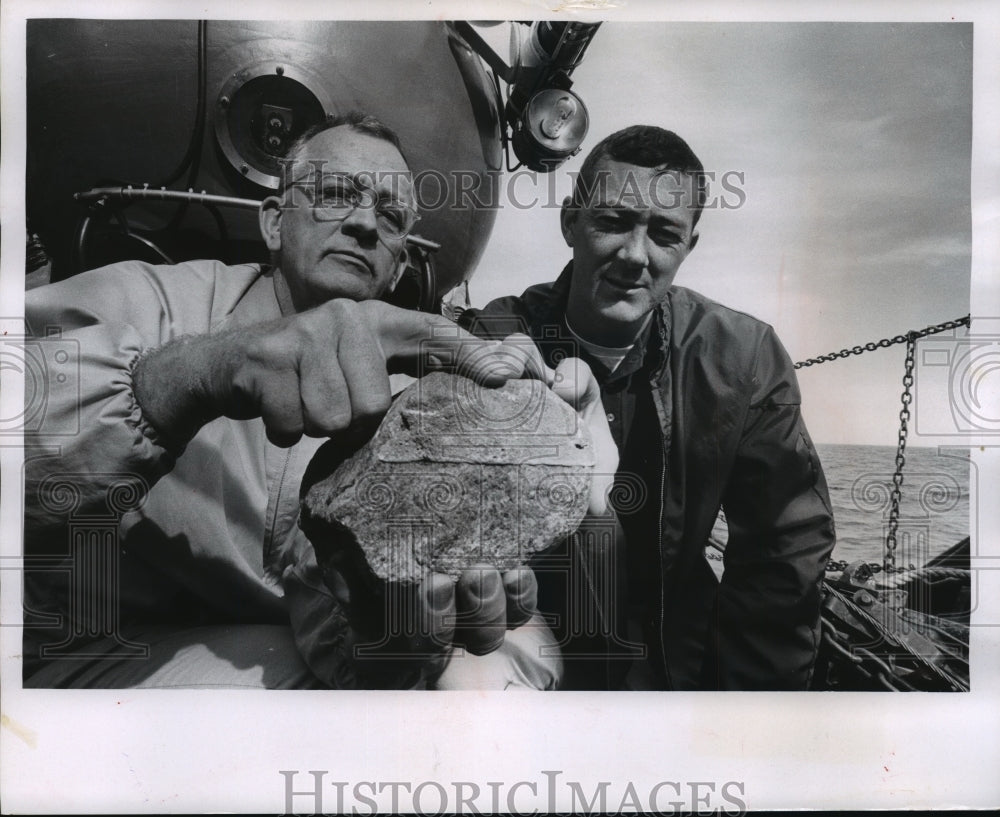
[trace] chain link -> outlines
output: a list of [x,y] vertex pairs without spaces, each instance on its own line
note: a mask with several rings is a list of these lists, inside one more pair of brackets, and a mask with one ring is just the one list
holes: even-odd
[[892,481],[893,486],[890,498],[890,509],[884,556],[884,568],[888,573],[895,567],[895,552],[897,545],[897,533],[899,521],[899,510],[905,462],[905,452],[912,399],[911,388],[914,382],[913,373],[915,356],[916,336],[914,332],[907,339],[905,366],[901,399],[900,421],[897,450],[895,460],[895,470]]
[[[873,575],[884,571],[888,574],[924,570],[911,563],[906,566],[888,566],[883,563],[873,562],[867,562],[867,566]],[[829,558],[825,568],[826,571],[843,572],[851,563],[846,560],[837,560]]]
[[[911,388],[914,382],[913,374],[916,340],[922,337],[971,325],[971,315],[927,327],[921,330],[912,330],[905,334],[870,342],[795,363],[793,368],[797,369],[852,356],[902,343],[907,344],[898,436],[897,448],[890,500],[890,510],[882,569],[887,573],[895,572],[895,555],[905,460],[905,451],[912,398]],[[847,563],[834,563],[832,559],[827,566],[828,570],[843,570]]]
[[852,356],[906,342],[911,338],[915,339],[929,335],[955,329],[961,326],[970,326],[970,315],[961,318],[949,321],[920,330],[915,330],[908,333],[848,348],[795,363],[793,368],[797,369]]
[[[890,649],[877,655],[868,650],[864,645],[853,642],[842,634],[831,624],[828,629],[832,638],[843,641],[843,646],[852,654],[862,659],[861,668],[872,661],[883,670],[878,673],[883,683],[892,688],[898,688],[895,684],[901,684],[908,690],[916,689],[893,668],[901,658],[912,666],[918,665],[942,681],[951,689],[961,691],[968,691],[968,675],[962,678],[939,666],[929,657],[914,649],[907,639],[899,637],[868,610],[862,609],[849,597],[828,584],[824,584],[824,592],[831,594],[859,619],[873,627],[880,637],[882,650]],[[888,658],[892,666],[888,666],[882,661],[882,657]],[[872,672],[865,672],[871,678]]]

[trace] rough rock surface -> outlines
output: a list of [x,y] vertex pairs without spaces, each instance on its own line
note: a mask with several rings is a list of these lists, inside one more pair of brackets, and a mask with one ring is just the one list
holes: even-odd
[[325,467],[318,453],[307,476],[300,523],[312,542],[321,565],[360,555],[375,576],[384,581],[420,581],[430,570],[458,576],[462,568],[486,562],[507,571],[577,528],[587,509],[594,459],[592,440],[573,409],[539,381],[517,380],[493,390],[456,375],[436,373],[415,382],[397,398],[372,439],[327,476],[315,470]]

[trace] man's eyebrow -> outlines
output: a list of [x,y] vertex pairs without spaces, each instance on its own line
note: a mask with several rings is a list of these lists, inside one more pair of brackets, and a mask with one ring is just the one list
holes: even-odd
[[597,199],[597,201],[591,202],[590,206],[597,209],[620,211],[638,211],[645,208],[637,207],[631,202],[627,203],[620,198],[616,200]]
[[[289,182],[287,186],[321,186],[330,180],[347,179],[360,188],[369,190],[377,195],[380,201],[396,202],[408,206],[412,206],[406,199],[412,199],[412,179],[410,172],[394,171],[361,171],[353,173],[329,170],[321,173],[307,172],[301,177]],[[400,178],[411,182],[407,189],[399,183]],[[411,194],[403,199],[398,196],[405,188]],[[375,186],[371,184],[374,180]]]
[[644,212],[648,210],[651,214],[650,218],[655,221],[663,222],[681,229],[686,226],[685,222],[678,216],[673,215],[672,211],[665,211],[644,207],[639,207],[621,202],[607,202],[603,200],[599,200],[591,206],[597,210],[607,210],[616,212],[633,213]]
[[412,181],[412,171],[374,171],[364,170],[352,172],[336,170],[324,170],[318,174],[314,168],[309,170],[304,170],[300,177],[296,179],[297,182],[306,181],[313,182],[317,180],[323,181],[331,179],[346,178],[357,184],[362,184],[369,188],[372,183],[379,184],[386,182],[393,183],[401,179]]
[[683,231],[688,225],[685,221],[680,218],[667,213],[654,211],[651,216],[651,221],[663,223]]

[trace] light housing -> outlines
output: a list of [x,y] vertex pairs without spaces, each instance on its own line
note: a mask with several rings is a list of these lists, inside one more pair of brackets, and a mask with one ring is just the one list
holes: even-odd
[[512,145],[516,156],[525,165],[534,171],[547,172],[553,170],[568,158],[578,152],[589,128],[589,114],[581,98],[571,91],[554,88],[546,88],[533,95],[512,130]]

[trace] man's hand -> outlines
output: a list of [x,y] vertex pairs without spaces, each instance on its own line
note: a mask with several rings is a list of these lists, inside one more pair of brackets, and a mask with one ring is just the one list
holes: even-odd
[[553,392],[575,407],[581,420],[589,429],[594,446],[595,462],[588,513],[594,516],[602,516],[608,513],[607,497],[614,480],[619,461],[619,452],[611,434],[601,398],[599,384],[587,364],[579,358],[566,358],[559,363],[554,371],[551,385]]
[[[376,581],[357,550],[344,549],[334,562],[317,567],[312,548],[305,544],[308,553],[298,552],[295,567],[286,572],[284,585],[298,642],[315,672],[335,685],[389,686],[410,685],[417,679],[455,689],[471,683],[486,689],[510,685],[557,686],[560,663],[557,650],[540,651],[524,644],[548,643],[552,640],[537,613],[537,584],[533,573],[527,566],[501,574],[491,565],[479,565],[464,571],[457,582],[442,574],[430,574],[417,586]],[[448,355],[460,357],[459,370],[476,371],[478,379],[499,382],[514,376],[532,376],[548,382],[556,393],[576,408],[592,435],[597,459],[589,510],[593,515],[607,512],[606,494],[617,467],[617,454],[600,401],[599,387],[586,364],[577,359],[565,359],[553,370],[545,367],[535,345],[524,335],[509,337],[501,344],[462,343],[461,348],[445,345],[431,368],[455,365]],[[534,633],[507,651],[505,631],[519,627],[534,616]],[[349,451],[336,443],[326,449],[332,457],[313,473],[326,476]],[[468,652],[453,669],[448,662],[454,643]],[[481,660],[475,656],[491,655],[502,647],[507,653],[503,659]],[[507,677],[514,666],[520,682]],[[302,492],[309,490],[309,471]]]
[[470,353],[462,361],[468,369],[474,364],[480,377],[491,375],[505,379],[529,377],[544,381],[554,393],[575,408],[581,423],[588,428],[594,445],[595,461],[588,513],[595,516],[604,516],[608,511],[607,495],[613,483],[619,460],[619,453],[612,437],[601,399],[600,387],[588,364],[580,358],[563,358],[553,370],[544,363],[540,351],[531,339],[523,334],[511,334],[500,344],[489,348],[469,346]]
[[[564,359],[554,371],[545,367],[535,346],[526,336],[513,336],[501,343],[476,339],[442,317],[402,310],[377,302],[356,303],[338,300],[301,314],[260,325],[176,341],[146,355],[135,368],[135,396],[152,426],[169,440],[184,443],[205,423],[220,416],[244,419],[260,416],[273,443],[290,446],[303,435],[335,437],[351,429],[360,438],[382,418],[390,403],[389,370],[419,374],[434,370],[454,371],[490,387],[525,376],[543,379],[557,394],[575,406],[593,434],[598,461],[590,505],[591,513],[603,513],[617,457],[600,403],[599,388],[583,361]],[[319,609],[348,611],[351,625],[337,649],[352,656],[348,667],[374,669],[374,678],[399,663],[411,673],[414,666],[441,665],[454,641],[474,654],[487,654],[503,643],[505,629],[519,626],[535,612],[537,587],[532,572],[526,568],[501,574],[488,564],[465,571],[457,583],[442,575],[432,575],[416,588],[393,587],[374,594],[348,564],[317,581],[301,575],[289,576],[285,586],[292,606],[308,619]]]
[[137,364],[134,377],[135,396],[149,424],[168,441],[184,444],[206,423],[222,415],[236,419],[262,418],[270,440],[280,446],[292,446],[301,436],[334,437],[346,431],[363,433],[377,424],[391,403],[388,372],[424,373],[436,370],[452,371],[492,387],[523,374],[514,356],[494,353],[501,344],[476,339],[443,317],[400,309],[378,301],[356,302],[339,299],[302,313],[255,326],[181,339],[145,355]]
[[[531,569],[520,568],[501,574],[489,565],[477,566],[464,572],[457,583],[444,574],[431,574],[417,585],[397,583],[372,584],[370,573],[346,558],[338,564],[318,567],[312,547],[300,532],[294,543],[294,562],[283,573],[283,587],[296,643],[314,674],[336,688],[400,688],[434,683],[449,662],[456,642],[474,656],[491,653],[503,645],[505,631],[520,626],[535,613],[537,586]],[[554,659],[540,660],[538,669],[527,677],[549,677]]]

